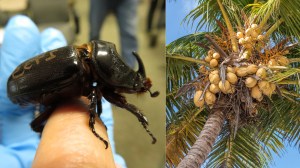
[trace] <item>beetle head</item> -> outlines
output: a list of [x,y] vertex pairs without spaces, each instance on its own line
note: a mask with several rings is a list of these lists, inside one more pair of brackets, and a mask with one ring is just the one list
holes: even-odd
[[149,91],[149,92],[151,96],[151,97],[155,97],[159,95],[159,92],[157,91],[153,93],[150,90],[150,89],[152,86],[151,80],[148,78],[146,76],[144,65],[140,57],[136,52],[132,52],[132,53],[135,57],[138,63],[139,70],[138,68],[137,75],[138,73],[140,78],[139,81],[135,83],[135,85],[139,85],[140,83],[140,88],[141,92],[144,92]]
[[150,92],[151,84],[150,78],[146,78],[145,68],[142,61],[139,55],[135,51],[133,54],[138,63],[138,70],[136,71],[129,67],[121,58],[117,52],[115,45],[113,43],[102,41],[92,41],[90,45],[92,49],[91,54],[92,63],[96,73],[95,75],[99,82],[104,82],[105,86],[114,88],[117,92],[122,93],[141,93],[149,91],[152,97],[158,96],[159,92],[153,92],[155,93]]

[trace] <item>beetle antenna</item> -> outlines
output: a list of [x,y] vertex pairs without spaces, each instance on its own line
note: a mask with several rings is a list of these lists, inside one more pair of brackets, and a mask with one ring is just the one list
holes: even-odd
[[150,90],[147,91],[150,93],[151,97],[157,97],[159,94],[158,90],[157,92],[156,90],[153,94]]

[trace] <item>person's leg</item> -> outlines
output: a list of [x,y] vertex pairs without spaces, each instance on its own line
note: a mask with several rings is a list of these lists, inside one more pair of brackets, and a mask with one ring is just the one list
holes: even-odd
[[100,39],[100,33],[99,33],[106,16],[109,10],[109,5],[107,0],[90,0],[90,8],[89,19],[90,25],[89,40],[96,40]]
[[137,10],[138,0],[124,0],[119,2],[118,6],[116,9],[116,14],[119,26],[120,32],[120,36],[122,52],[121,53],[123,59],[129,66],[133,68],[137,66],[137,62],[135,58],[132,54],[132,51],[137,51],[138,47],[137,36],[136,38],[137,30],[136,32],[137,22]]

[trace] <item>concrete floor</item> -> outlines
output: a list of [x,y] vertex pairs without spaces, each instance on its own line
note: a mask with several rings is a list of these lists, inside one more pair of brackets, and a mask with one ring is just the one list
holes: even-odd
[[[127,101],[139,107],[147,117],[149,122],[149,128],[157,138],[157,143],[153,145],[151,143],[151,139],[136,118],[129,112],[113,106],[113,110],[115,122],[115,139],[117,152],[122,155],[125,159],[129,168],[159,168],[165,167],[165,88],[166,84],[165,79],[165,59],[164,55],[165,49],[165,34],[164,30],[160,30],[157,46],[154,48],[149,48],[149,37],[145,32],[147,11],[149,1],[144,0],[140,2],[138,9],[138,31],[139,49],[138,53],[140,54],[145,65],[147,75],[151,78],[153,84],[152,91],[160,91],[159,97],[152,99],[148,93],[141,95],[124,95],[127,97]],[[81,31],[77,38],[75,43],[78,44],[86,43],[88,40],[88,20],[89,1],[76,1],[76,9],[80,17],[80,24]],[[118,47],[119,45],[118,27],[114,16],[110,15],[106,20],[101,34],[104,40],[114,42]]]

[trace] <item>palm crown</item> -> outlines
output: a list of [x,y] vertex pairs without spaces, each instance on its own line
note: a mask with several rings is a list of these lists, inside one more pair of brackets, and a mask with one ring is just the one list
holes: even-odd
[[267,167],[271,160],[273,151],[279,155],[284,148],[283,142],[286,140],[291,144],[299,147],[300,125],[299,121],[300,107],[299,103],[300,99],[299,89],[300,81],[299,57],[300,17],[300,2],[296,0],[270,0],[266,1],[252,0],[199,0],[198,7],[191,11],[184,21],[188,23],[200,18],[197,22],[198,29],[205,27],[211,31],[197,33],[185,36],[174,41],[167,46],[167,164],[168,168],[179,164],[179,167],[199,167],[207,157],[205,167]]

